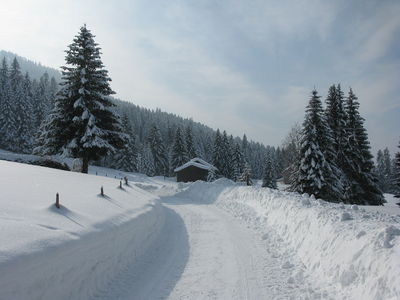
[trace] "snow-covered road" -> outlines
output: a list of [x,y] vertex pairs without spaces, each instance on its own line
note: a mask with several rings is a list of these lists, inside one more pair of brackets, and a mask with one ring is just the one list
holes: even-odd
[[110,285],[106,292],[97,294],[95,299],[300,299],[299,294],[306,296],[304,286],[298,286],[288,283],[289,270],[283,267],[284,263],[280,257],[271,252],[267,244],[269,239],[260,236],[254,231],[214,205],[194,203],[181,198],[173,197],[167,197],[163,200],[166,213],[166,221],[161,237],[152,248],[138,263],[123,271]]

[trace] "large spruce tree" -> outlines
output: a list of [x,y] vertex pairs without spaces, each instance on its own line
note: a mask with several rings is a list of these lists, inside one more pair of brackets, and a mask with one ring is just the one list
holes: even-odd
[[232,147],[228,137],[226,131],[223,131],[221,138],[220,150],[221,152],[221,164],[219,169],[222,175],[227,178],[232,179],[233,179],[233,175],[232,154]]
[[[400,198],[400,152],[397,152],[395,158],[395,163],[394,178],[394,182],[397,187],[397,191],[395,197]],[[400,142],[398,147],[400,148]]]
[[38,129],[39,128],[34,126],[33,100],[32,82],[28,73],[26,73],[23,80],[22,86],[24,98],[24,102],[25,112],[21,115],[25,120],[25,124],[26,128],[24,128],[24,152],[31,153],[33,149],[34,145],[34,137]]
[[378,186],[378,180],[373,171],[374,166],[370,149],[367,133],[363,125],[364,120],[359,113],[359,104],[358,99],[351,89],[350,90],[346,102],[347,123],[346,134],[348,138],[348,143],[345,144],[347,148],[343,158],[345,159],[344,168],[349,185],[348,192],[347,190],[349,203],[376,205],[383,205],[384,201],[383,195]]
[[154,123],[148,135],[147,140],[149,147],[153,157],[154,165],[154,173],[157,175],[162,175],[167,176],[169,168],[168,163],[166,152],[166,148],[163,142],[161,134],[159,129]]
[[327,135],[329,135],[329,127],[324,116],[321,100],[316,90],[313,90],[311,98],[307,107],[305,119],[303,124],[301,145],[300,154],[300,160],[298,164],[297,170],[294,175],[294,180],[292,183],[292,189],[298,192],[312,194],[316,197],[322,198],[334,202],[340,201],[341,191],[341,186],[336,177],[332,177],[333,171],[333,167],[326,158],[327,150]]
[[0,140],[0,147],[10,151],[16,150],[14,142],[16,131],[15,109],[12,100],[12,96],[10,80],[10,73],[8,65],[5,58],[3,58],[1,67],[0,68],[0,133],[1,131]]
[[188,161],[188,155],[182,132],[181,131],[180,127],[178,127],[176,131],[175,136],[174,143],[171,152],[171,168],[174,169],[184,164]]
[[137,171],[137,154],[136,141],[135,137],[133,133],[132,127],[126,114],[124,114],[122,118],[122,130],[127,135],[128,141],[122,149],[118,151],[116,155],[114,156],[115,168],[125,171],[129,172],[133,172]]
[[382,192],[389,193],[393,192],[395,189],[393,179],[393,177],[392,162],[388,148],[385,148],[384,151],[380,150],[377,153],[376,159],[375,174],[377,175],[378,181],[378,185]]
[[30,100],[28,93],[25,89],[24,84],[24,78],[21,72],[19,63],[15,57],[10,67],[10,84],[14,109],[15,127],[15,138],[14,143],[15,147],[15,151],[24,153],[28,153],[31,149],[30,148],[31,134],[30,129],[32,125],[31,119],[32,113]]
[[222,139],[219,128],[217,130],[214,138],[214,142],[212,156],[212,161],[213,165],[217,168],[219,173],[221,172],[223,164],[223,155],[222,150],[223,152],[222,143]]
[[185,132],[186,149],[188,158],[191,159],[197,157],[197,152],[193,138],[193,135],[192,130],[190,126],[187,126]]
[[244,157],[244,156],[241,150],[239,143],[235,143],[234,147],[233,148],[232,158],[233,170],[233,179],[235,182],[239,181],[243,172],[245,164]]
[[277,187],[276,177],[274,168],[272,155],[271,151],[268,151],[266,155],[264,170],[264,174],[263,178],[262,187],[266,187],[276,189]]
[[100,58],[100,47],[94,42],[94,37],[84,24],[66,51],[66,66],[62,66],[62,87],[57,96],[54,109],[44,125],[40,140],[41,144],[35,151],[45,154],[54,154],[61,153],[82,159],[83,163],[83,173],[87,173],[89,161],[98,159],[123,147],[126,142],[125,135],[121,133],[121,128],[119,118],[111,109],[114,105],[109,96],[114,93],[108,84],[111,80]]
[[332,133],[333,143],[333,147],[336,157],[334,162],[336,166],[342,167],[343,163],[342,158],[343,158],[346,145],[347,141],[346,132],[346,122],[347,118],[346,114],[344,100],[344,96],[339,83],[337,86],[333,85],[329,88],[328,95],[326,99],[326,105],[325,114],[327,122],[330,128]]
[[247,186],[249,186],[253,185],[252,177],[252,173],[251,166],[247,163],[246,162],[242,173],[240,179],[241,182],[245,182]]
[[143,145],[138,154],[137,159],[137,169],[139,173],[141,173],[145,174],[149,176],[154,176],[155,174],[155,165],[152,152],[148,144],[144,144],[146,145]]

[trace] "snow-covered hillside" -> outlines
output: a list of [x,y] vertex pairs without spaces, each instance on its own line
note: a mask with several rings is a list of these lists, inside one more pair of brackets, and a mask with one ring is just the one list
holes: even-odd
[[[157,237],[163,223],[162,209],[156,197],[133,185],[123,185],[123,189],[118,188],[119,180],[104,177],[68,172],[24,164],[0,161],[0,208],[0,299],[89,299],[127,265],[132,264],[139,255],[146,251]],[[61,208],[57,209],[54,204],[57,192],[60,196]],[[102,185],[104,189],[105,197],[99,196]]]
[[[331,204],[311,197],[258,187],[247,187],[222,179],[213,182],[177,183],[173,180],[97,167],[90,167],[91,176],[10,162],[0,161],[0,229],[0,299],[277,299],[400,299],[400,208],[392,206],[390,214],[381,211],[373,211],[368,208]],[[129,177],[129,185],[119,189],[119,177]],[[61,209],[54,208],[55,192],[60,193]],[[106,197],[98,196],[103,185]]]

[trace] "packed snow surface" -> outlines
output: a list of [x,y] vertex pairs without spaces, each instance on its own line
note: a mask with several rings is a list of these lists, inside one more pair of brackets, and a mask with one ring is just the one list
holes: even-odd
[[[329,203],[312,197],[258,187],[247,187],[222,178],[214,182],[176,183],[173,179],[158,177],[150,178],[143,175],[96,167],[89,168],[92,176],[0,161],[0,206],[0,299],[400,299],[400,211],[398,207],[373,208]],[[60,192],[62,209],[54,208],[55,192]],[[119,189],[120,178],[127,176],[130,185]],[[99,197],[100,186],[104,187],[105,197]]]

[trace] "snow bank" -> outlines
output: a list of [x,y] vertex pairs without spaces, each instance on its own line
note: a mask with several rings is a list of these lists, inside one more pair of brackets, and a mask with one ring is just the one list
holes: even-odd
[[28,154],[16,153],[0,149],[0,160],[30,164],[46,166],[46,162],[50,161],[55,162],[61,164],[65,164],[71,169],[73,165],[73,159],[59,156],[37,156],[39,155]]
[[[101,296],[102,290],[106,291],[112,279],[128,265],[136,262],[143,253],[147,251],[158,238],[164,223],[164,211],[157,198],[145,191],[132,185],[123,185],[123,189],[119,189],[119,180],[22,164],[0,161],[0,278],[0,299],[85,299]],[[60,195],[61,209],[55,208],[54,203],[57,191]],[[101,185],[104,189],[105,197],[99,195]]]
[[238,186],[228,181],[222,181],[215,184],[199,182],[194,183],[181,193],[181,197],[194,199],[203,203],[213,203],[236,216],[259,231],[262,237],[271,239],[271,244],[282,257],[287,257],[288,261],[283,268],[293,268],[293,276],[287,280],[295,284],[302,284],[302,278],[306,276],[325,287],[326,293],[337,299],[400,299],[400,215],[392,216],[376,212],[368,212],[363,207],[333,204],[308,196],[257,187],[248,187]]

